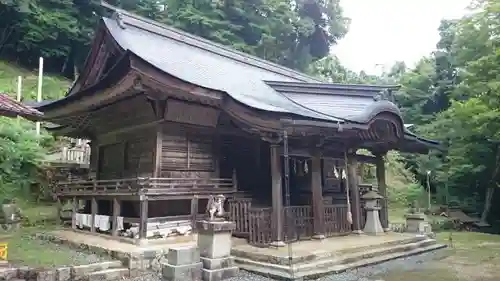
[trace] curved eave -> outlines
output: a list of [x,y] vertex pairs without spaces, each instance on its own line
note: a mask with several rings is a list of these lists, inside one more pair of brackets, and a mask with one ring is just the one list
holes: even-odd
[[442,146],[438,141],[430,140],[420,137],[409,131],[405,129],[404,136],[399,145],[398,150],[402,152],[417,153],[425,154],[432,150],[445,150]]
[[100,80],[96,83],[80,91],[70,95],[65,96],[65,97],[58,100],[46,103],[40,104],[36,108],[44,113],[52,111],[65,106],[71,103],[77,102],[86,97],[89,97],[96,94],[105,89],[109,88],[109,85],[113,85],[117,83],[129,73],[130,69],[130,58],[128,53],[125,53],[120,59],[114,67]]

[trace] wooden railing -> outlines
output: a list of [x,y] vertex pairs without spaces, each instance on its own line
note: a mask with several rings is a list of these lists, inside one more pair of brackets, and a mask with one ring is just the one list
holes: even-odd
[[249,235],[248,244],[259,247],[264,247],[268,246],[272,241],[273,226],[272,221],[272,207],[266,208],[251,208],[248,210],[249,224]]
[[199,178],[149,178],[145,180],[149,186],[143,193],[147,195],[165,194],[166,190],[168,190],[168,194],[175,194],[189,192],[212,194],[221,193],[231,193],[236,191],[231,178],[211,178],[207,179]]
[[90,162],[90,147],[86,146],[82,146],[80,147],[75,147],[71,148],[63,147],[61,154],[61,161],[68,163],[89,164]]
[[[314,220],[311,206],[290,206],[283,209],[284,224],[282,241],[289,243],[300,240],[311,239],[313,235]],[[248,220],[248,240],[249,244],[260,247],[267,246],[272,242],[273,231],[276,231],[272,218],[272,208],[259,208],[247,207]],[[334,236],[347,235],[351,232],[351,226],[347,220],[347,205],[329,205],[324,207],[325,215],[325,236],[330,237]],[[237,216],[233,216],[238,220],[246,214]],[[246,230],[244,224],[241,228]],[[237,226],[243,224],[237,222]]]
[[236,198],[228,200],[229,220],[235,222],[236,226],[235,230],[232,234],[238,237],[248,237],[250,233],[250,224],[249,211],[251,207],[252,199],[250,198]]
[[323,208],[325,208],[325,236],[330,237],[332,236],[345,235],[349,234],[351,231],[351,225],[347,222],[348,205],[328,205]]
[[66,182],[62,182],[58,183],[55,192],[58,195],[72,195],[76,196],[81,195],[131,195],[135,194],[152,195],[171,195],[187,193],[210,194],[223,194],[235,191],[232,183],[232,179],[221,179],[217,178],[207,179],[177,178],[142,178],[138,178],[103,180],[74,181]]
[[304,239],[310,239],[313,235],[313,226],[314,220],[311,206],[290,206],[284,208],[283,213],[284,222],[283,241],[287,242],[291,242]]
[[73,181],[65,182],[61,182],[57,184],[55,191],[56,195],[96,195],[114,193],[120,193],[131,194],[138,193],[146,181],[142,178],[132,178],[130,179],[104,180]]

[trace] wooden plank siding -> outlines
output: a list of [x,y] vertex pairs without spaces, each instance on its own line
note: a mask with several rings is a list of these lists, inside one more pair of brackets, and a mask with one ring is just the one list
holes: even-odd
[[213,136],[183,129],[180,127],[176,128],[170,125],[163,126],[162,136],[160,172],[160,177],[167,178],[218,178],[218,167],[216,142]]

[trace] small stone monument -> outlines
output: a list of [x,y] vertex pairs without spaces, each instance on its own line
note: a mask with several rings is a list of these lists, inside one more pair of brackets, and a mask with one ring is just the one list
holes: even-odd
[[372,235],[380,235],[385,233],[380,222],[379,211],[381,208],[379,204],[379,199],[382,199],[383,197],[375,191],[371,190],[360,197],[365,201],[364,207],[366,211],[366,220],[364,230],[363,228],[364,233]]
[[406,221],[406,231],[410,233],[415,233],[425,235],[432,235],[432,230],[430,225],[427,220],[427,216],[424,213],[420,212],[420,208],[418,207],[418,203],[414,201],[410,207],[409,213],[405,215]]
[[234,265],[234,259],[230,254],[232,244],[231,242],[232,232],[235,228],[235,223],[227,221],[222,218],[224,214],[223,204],[225,198],[221,195],[215,197],[211,197],[207,206],[207,211],[209,214],[209,219],[196,222],[196,227],[198,231],[198,247],[200,251],[201,261],[203,265],[201,272],[203,281],[217,281],[222,280],[236,276],[239,268]]
[[7,230],[14,229],[18,229],[21,223],[23,215],[21,210],[14,199],[8,200],[10,199],[6,199],[3,201],[2,208],[3,221],[2,224],[3,228]]
[[201,281],[201,274],[202,264],[200,261],[200,252],[196,246],[189,246],[191,247],[174,248],[170,248],[167,256],[168,262],[162,264],[162,280],[167,281]]

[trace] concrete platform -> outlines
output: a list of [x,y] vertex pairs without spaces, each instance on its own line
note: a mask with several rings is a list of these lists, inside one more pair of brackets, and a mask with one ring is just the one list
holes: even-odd
[[290,259],[288,254],[290,250],[288,246],[279,248],[262,248],[254,247],[240,241],[233,248],[232,253],[235,258],[236,265],[242,269],[275,279],[290,280],[315,279],[328,274],[339,273],[351,269],[371,265],[398,258],[440,249],[447,246],[437,244],[434,239],[430,239],[426,236],[418,236],[411,234],[388,233],[381,236],[353,235],[341,237],[335,237],[322,240],[301,241],[291,245],[292,258]]
[[[271,248],[260,248],[249,245],[245,239],[233,238],[231,254],[234,256],[235,264],[242,269],[275,279],[297,280],[317,278],[324,275],[341,272],[351,269],[371,265],[398,258],[440,249],[447,246],[437,244],[435,240],[421,235],[393,233],[389,233],[379,236],[353,235],[318,240],[302,241],[291,244],[292,258],[289,258],[289,247]],[[129,269],[131,277],[135,276],[134,272],[149,269],[157,271],[161,269],[161,263],[166,262],[166,254],[170,248],[195,245],[198,238],[194,235],[176,240],[171,240],[162,244],[136,245],[107,238],[103,235],[94,235],[89,233],[70,230],[59,230],[38,235],[39,238],[100,254],[105,254],[121,261],[124,266]]]
[[107,255],[122,262],[122,264],[131,270],[141,270],[150,269],[159,270],[160,263],[166,260],[166,254],[171,247],[182,247],[196,244],[196,235],[184,236],[177,239],[171,239],[167,240],[163,243],[157,243],[146,245],[138,245],[113,239],[103,234],[93,234],[89,232],[77,231],[70,229],[63,229],[44,233],[36,234],[37,238],[51,241],[69,246],[69,247],[87,251],[101,255]]

